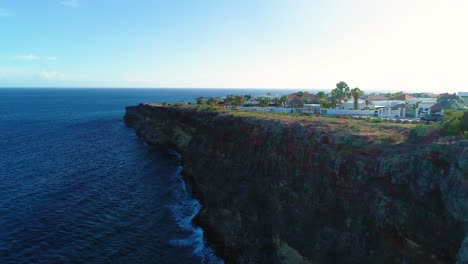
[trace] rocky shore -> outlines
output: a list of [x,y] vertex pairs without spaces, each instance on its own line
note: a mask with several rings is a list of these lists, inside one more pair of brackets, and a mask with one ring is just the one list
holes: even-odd
[[153,104],[142,104],[126,108],[125,122],[135,129],[137,134],[151,144],[175,149],[182,155],[185,179],[204,207],[194,221],[206,231],[208,242],[216,248],[217,254],[229,263],[468,263],[468,142],[438,143],[430,138],[423,140],[417,139],[411,125],[393,124],[371,124],[361,120],[345,120],[317,117],[272,116],[190,106],[165,106]]

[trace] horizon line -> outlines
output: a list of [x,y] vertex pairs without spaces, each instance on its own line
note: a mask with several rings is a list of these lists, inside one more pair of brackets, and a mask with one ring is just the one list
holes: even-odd
[[[15,87],[0,86],[0,90],[3,89],[64,89],[62,90],[71,89],[86,89],[90,90],[95,89],[126,89],[130,90],[132,89],[163,90],[177,89],[184,90],[226,90],[272,90],[272,92],[275,90],[301,91],[314,93],[321,92],[329,93],[335,88],[329,89],[307,88],[265,88],[261,87],[247,88],[228,88],[206,87],[202,88],[198,87],[129,87],[117,86],[113,87],[103,86],[82,86],[84,87],[72,86],[65,87],[59,86],[40,87],[30,86],[13,86]],[[423,93],[436,95],[445,94],[453,94],[458,95],[468,93],[467,91],[449,92],[445,91],[445,92],[416,91],[380,90],[372,90],[370,89],[365,92],[365,94],[379,93],[382,94],[392,93],[396,93],[400,92],[404,94],[423,94]]]

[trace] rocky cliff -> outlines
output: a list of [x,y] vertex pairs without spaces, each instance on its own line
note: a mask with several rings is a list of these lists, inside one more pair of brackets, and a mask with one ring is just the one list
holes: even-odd
[[208,241],[227,263],[468,263],[468,143],[464,141],[449,143],[432,143],[427,140],[423,143],[416,139],[410,125],[394,124],[372,124],[365,121],[346,120],[318,117],[305,117],[277,116],[193,107],[167,107],[158,105],[143,104],[128,108],[124,119],[148,143],[176,149],[183,157],[184,177],[203,206],[195,222],[206,230]]

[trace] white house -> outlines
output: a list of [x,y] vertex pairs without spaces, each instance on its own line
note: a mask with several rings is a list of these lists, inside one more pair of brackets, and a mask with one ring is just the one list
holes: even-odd
[[[342,102],[340,106],[336,109],[349,110],[355,110],[354,107],[354,101],[352,98],[351,100],[344,102]],[[359,99],[358,100],[358,110],[364,109],[366,107],[365,102],[365,100]]]
[[252,97],[250,98],[243,103],[245,104],[254,105],[258,105],[259,103],[258,99],[256,97]]
[[417,105],[415,117],[420,117],[421,114],[430,114],[430,111],[431,107],[436,103],[434,102],[422,102]]
[[383,117],[406,117],[406,108],[404,107],[399,107],[397,106],[396,108],[380,107],[376,107],[374,112],[376,116]]
[[375,108],[380,108],[382,107],[391,108],[399,104],[405,104],[405,101],[403,100],[381,100],[383,101],[379,101],[373,102],[373,105],[375,105]]

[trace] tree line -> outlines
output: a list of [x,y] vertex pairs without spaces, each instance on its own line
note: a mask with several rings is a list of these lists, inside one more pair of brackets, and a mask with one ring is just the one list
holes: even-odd
[[[317,93],[314,99],[310,100],[310,103],[320,104],[323,108],[334,108],[342,104],[343,101],[346,102],[352,98],[354,101],[354,109],[359,109],[358,101],[360,97],[366,94],[360,88],[356,87],[351,89],[346,82],[340,81],[342,82],[337,83],[335,88],[328,94],[322,91]],[[297,98],[305,103],[309,103],[302,99],[305,92],[298,92],[296,95]]]
[[[356,87],[351,89],[346,82],[340,81],[342,82],[337,83],[335,88],[328,94],[322,91],[317,93],[313,99],[307,96],[307,92],[300,91],[296,93],[294,98],[290,100],[286,95],[272,99],[268,97],[263,97],[259,98],[258,103],[259,106],[264,107],[274,104],[276,106],[286,107],[288,104],[293,107],[301,107],[305,103],[312,103],[319,104],[325,108],[334,108],[349,100],[352,98],[354,101],[354,109],[359,109],[358,101],[360,97],[364,95],[364,93],[360,88]],[[203,98],[197,98],[197,105],[216,105],[222,103],[232,106],[242,106],[252,97],[249,95],[228,95],[222,102],[220,98],[212,97],[207,99]]]
[[[223,103],[227,105],[234,106],[243,106],[247,101],[251,99],[251,95],[227,95],[225,99],[221,100],[220,98],[212,97],[207,99],[205,98],[197,98],[196,101],[197,105],[215,105]],[[259,98],[258,103],[259,106],[264,107],[268,106],[273,103],[275,106],[279,106],[286,107],[288,101],[288,97],[284,95],[280,97],[274,98],[272,99],[268,97],[263,97]]]

